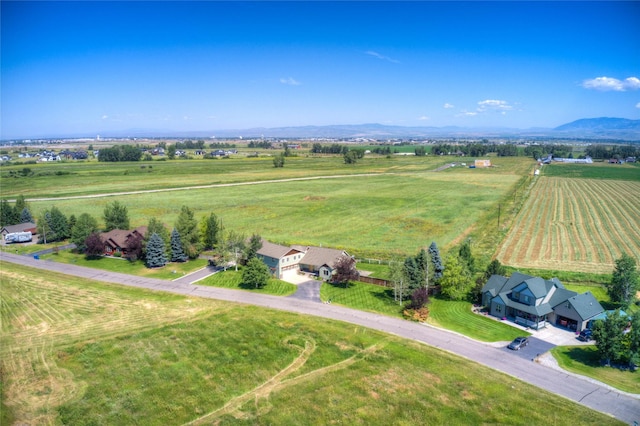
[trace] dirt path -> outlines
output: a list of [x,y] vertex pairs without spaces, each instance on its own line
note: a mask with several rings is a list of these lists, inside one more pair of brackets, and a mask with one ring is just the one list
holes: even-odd
[[[167,188],[148,190],[129,191],[88,195],[69,196],[61,197],[33,198],[26,199],[25,201],[35,202],[44,201],[71,200],[74,199],[87,199],[108,197],[124,195],[131,195],[152,193],[187,190],[198,189],[203,189],[251,185],[289,182],[326,179],[331,179],[363,177],[377,176],[383,173],[362,173],[364,174],[341,175],[319,176],[279,179],[260,181],[243,182],[190,186],[175,188]],[[15,202],[15,200],[7,200],[10,202]],[[387,174],[394,174],[392,173],[384,173]]]

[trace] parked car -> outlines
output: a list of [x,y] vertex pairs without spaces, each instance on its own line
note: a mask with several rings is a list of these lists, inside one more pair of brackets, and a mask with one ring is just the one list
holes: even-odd
[[582,330],[579,334],[578,339],[582,341],[589,342],[591,339],[592,341],[592,331],[589,329],[584,329],[586,330]]
[[512,350],[518,350],[522,348],[523,347],[527,346],[528,342],[528,338],[526,337],[516,337],[507,347]]

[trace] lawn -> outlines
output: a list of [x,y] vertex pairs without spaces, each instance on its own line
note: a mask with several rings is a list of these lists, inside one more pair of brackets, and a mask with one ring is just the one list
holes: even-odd
[[597,354],[596,346],[590,345],[588,346],[559,346],[552,349],[551,353],[562,368],[575,373],[593,378],[623,391],[638,394],[640,394],[640,371],[633,372],[628,370],[624,371],[616,368],[601,366]]
[[136,261],[132,262],[122,258],[106,256],[95,259],[87,259],[84,255],[75,253],[69,250],[61,250],[50,254],[40,255],[41,260],[47,260],[104,270],[126,274],[168,280],[172,280],[176,279],[203,268],[207,265],[207,259],[196,259],[185,262],[172,262],[160,268],[147,268],[142,261]]
[[225,288],[250,291],[257,293],[281,296],[287,296],[295,293],[297,287],[293,284],[278,279],[272,278],[270,279],[265,287],[257,289],[253,287],[249,287],[242,283],[242,272],[231,269],[226,271],[222,271],[198,281],[198,285],[202,285]]
[[516,337],[531,334],[506,323],[489,316],[472,312],[472,306],[469,302],[444,300],[438,297],[431,297],[429,306],[430,313],[427,323],[451,330],[478,340],[487,342],[506,341],[512,340]]
[[2,304],[2,424],[63,424],[84,425],[143,424],[148,425],[185,424],[414,424],[424,422],[426,412],[430,424],[528,424],[589,425],[621,424],[614,419],[567,400],[558,403],[557,396],[438,349],[352,325],[284,312],[105,284],[54,273],[44,276],[20,265],[2,264],[0,270],[0,293]]

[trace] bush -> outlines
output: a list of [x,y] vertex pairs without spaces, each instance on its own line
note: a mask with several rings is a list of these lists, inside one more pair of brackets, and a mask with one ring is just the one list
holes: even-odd
[[403,314],[404,318],[407,319],[418,322],[426,322],[428,318],[429,314],[429,310],[425,305],[421,308],[417,309],[404,309]]

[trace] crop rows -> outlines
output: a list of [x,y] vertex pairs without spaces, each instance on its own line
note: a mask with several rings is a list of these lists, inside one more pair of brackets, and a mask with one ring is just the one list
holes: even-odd
[[640,260],[640,182],[608,180],[574,179],[547,177],[539,177],[522,209],[498,252],[497,258],[508,266],[602,273],[612,272],[615,261],[624,252]]

